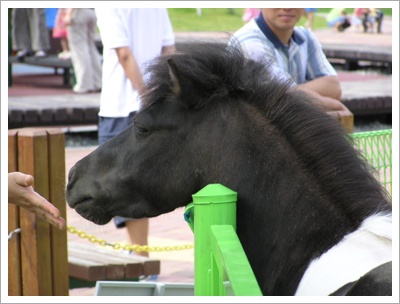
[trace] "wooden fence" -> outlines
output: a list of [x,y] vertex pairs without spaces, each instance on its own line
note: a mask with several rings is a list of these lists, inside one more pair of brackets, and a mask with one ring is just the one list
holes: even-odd
[[[9,232],[21,227],[21,232],[13,236],[8,242],[8,296],[26,296],[69,296],[67,237],[67,231],[61,231],[40,219],[30,212],[14,205],[8,204],[8,228]],[[36,191],[55,205],[60,210],[62,218],[66,218],[65,187],[65,140],[64,133],[58,129],[25,128],[25,129],[8,130],[8,172],[19,171],[34,176],[34,187]]]

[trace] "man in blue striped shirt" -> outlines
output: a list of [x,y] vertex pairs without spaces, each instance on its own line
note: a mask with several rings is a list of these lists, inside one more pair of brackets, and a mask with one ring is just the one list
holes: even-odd
[[294,27],[304,13],[304,8],[262,8],[259,16],[249,22],[236,32],[230,42],[232,46],[240,46],[248,57],[257,60],[267,60],[271,62],[273,71],[281,77],[288,77],[292,79],[298,89],[303,90],[316,97],[328,111],[340,111],[346,109],[340,101],[341,95],[341,89],[338,77],[336,72],[324,54],[320,43],[312,32],[302,27]]

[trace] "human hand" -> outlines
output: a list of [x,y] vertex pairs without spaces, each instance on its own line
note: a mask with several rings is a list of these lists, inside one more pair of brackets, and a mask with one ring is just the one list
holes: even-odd
[[41,218],[56,227],[64,231],[66,227],[66,222],[60,215],[60,211],[52,204],[34,190],[32,186],[34,180],[32,176],[24,174],[20,172],[13,172],[8,174],[8,202],[24,208],[34,213]]
[[324,96],[321,95],[305,87],[301,86],[297,86],[296,89],[300,90],[306,93],[312,97],[312,102],[318,107],[325,111],[329,112],[338,111],[342,111],[346,110],[346,108],[341,101],[338,100],[330,97]]
[[329,97],[323,96],[321,96],[322,107],[325,108],[326,111],[343,111],[346,109],[342,102],[339,102],[341,101]]

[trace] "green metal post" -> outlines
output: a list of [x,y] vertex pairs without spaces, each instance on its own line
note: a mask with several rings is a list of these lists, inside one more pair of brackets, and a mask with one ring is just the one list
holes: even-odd
[[195,253],[195,257],[202,257],[199,259],[195,258],[195,296],[207,296],[212,295],[211,288],[211,284],[219,278],[211,278],[211,274],[212,252],[211,225],[232,225],[236,231],[236,209],[237,193],[226,187],[220,184],[210,184],[192,196],[193,198],[195,220],[194,231]]

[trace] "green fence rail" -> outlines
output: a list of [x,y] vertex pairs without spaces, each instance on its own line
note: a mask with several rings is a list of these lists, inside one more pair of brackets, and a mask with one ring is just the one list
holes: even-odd
[[[262,294],[241,244],[236,234],[236,209],[237,193],[219,184],[210,184],[192,196],[194,201],[185,208],[185,218],[194,233],[195,255],[194,292],[195,296],[217,296],[222,295],[261,296]],[[375,176],[383,185],[391,195],[392,191],[392,148],[391,144],[392,130],[384,130],[358,133],[351,134],[354,146],[361,151],[366,160],[375,168]]]

